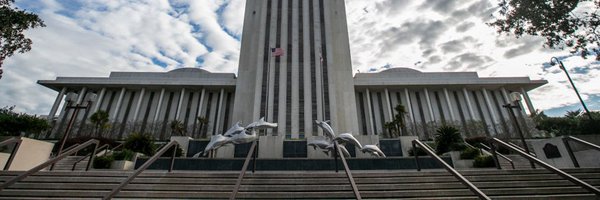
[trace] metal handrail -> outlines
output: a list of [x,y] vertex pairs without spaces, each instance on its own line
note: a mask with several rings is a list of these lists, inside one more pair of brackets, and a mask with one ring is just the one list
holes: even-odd
[[346,174],[354,193],[356,199],[358,200],[362,199],[359,191],[354,180],[347,163],[345,158],[342,153],[338,143],[336,142],[338,141],[334,141],[334,146],[336,150],[336,158],[338,155],[341,159],[342,163],[343,163]]
[[[496,151],[496,154],[502,158],[508,161],[511,165],[512,169],[515,169],[514,161],[506,156]],[[480,145],[485,149],[488,151],[492,151],[492,149],[484,144],[482,143],[478,144]],[[501,167],[498,163],[497,168],[500,169],[501,169]]]
[[579,168],[580,166],[577,160],[569,143],[569,141],[573,141],[587,146],[590,147],[595,150],[600,151],[600,146],[572,136],[564,136],[562,139],[563,142],[569,154],[574,165],[574,167]]
[[14,159],[22,141],[23,140],[19,137],[14,137],[10,138],[1,142],[0,143],[0,147],[1,147],[15,143],[15,145],[12,150],[10,155],[5,165],[3,170],[8,170],[10,167]]
[[[92,153],[91,151],[90,153],[87,154],[89,155],[84,156],[76,161],[74,163],[72,167],[72,171],[74,171],[76,167],[76,165],[80,162],[84,160],[89,156],[91,157]],[[100,151],[105,148],[109,147],[109,145],[107,144],[105,144],[103,145],[96,150],[96,152]],[[91,164],[88,162],[86,167],[86,171],[88,171],[90,167]]]
[[[231,200],[235,199],[241,185],[241,183],[246,172],[250,161],[254,154],[257,146],[257,141],[254,141],[251,145],[239,175],[233,190],[229,199]],[[256,161],[254,161],[254,164],[256,164]],[[255,165],[254,168],[256,168]]]
[[[566,179],[576,184],[581,186],[585,189],[593,193],[597,196],[600,196],[600,189],[597,188],[565,172],[546,163],[534,157],[519,149],[515,148],[503,141],[493,137],[490,141],[491,146],[495,151],[495,147],[494,143],[496,143],[512,150],[516,152],[525,158],[533,162]],[[493,158],[498,166],[498,161],[497,157],[494,152]]]
[[129,176],[124,180],[107,195],[102,198],[105,200],[110,199],[114,197],[118,192],[128,184],[135,178],[145,170],[159,158],[168,150],[172,147],[173,147],[173,152],[171,156],[171,162],[169,170],[171,173],[173,169],[175,156],[179,146],[178,142],[173,140],[166,145],[164,146],[156,153],[150,158],[132,174]]
[[[0,186],[0,190],[1,190],[27,177],[28,176],[33,174],[49,166],[76,152],[93,144],[95,145],[93,151],[94,155],[98,146],[99,142],[100,141],[93,139],[91,139],[86,142],[68,151],[63,151],[63,153],[59,155],[58,155],[54,158],[47,161],[11,179],[5,182],[1,185]],[[93,162],[94,157],[93,155],[90,159],[90,163]]]
[[[508,144],[524,152],[527,152],[523,147],[519,146],[518,145],[511,142],[505,142]],[[535,157],[537,157],[537,155],[533,152],[530,151],[529,154]]]
[[[80,145],[81,144],[77,143],[75,144],[74,144],[63,150],[61,151],[64,152],[68,151],[70,150]],[[55,164],[52,164],[49,169],[49,171],[52,171],[54,168]],[[52,155],[51,157],[57,157],[53,155]],[[77,153],[76,151],[75,154]]]
[[[433,150],[427,145],[418,140],[413,140],[412,143],[413,149],[417,150],[417,145],[433,158],[440,164],[450,173],[456,178],[463,184],[466,186],[481,199],[490,200],[492,199],[489,197],[478,188],[469,181],[457,171],[454,169],[433,152]],[[421,170],[417,153],[414,154],[417,169],[419,171]]]

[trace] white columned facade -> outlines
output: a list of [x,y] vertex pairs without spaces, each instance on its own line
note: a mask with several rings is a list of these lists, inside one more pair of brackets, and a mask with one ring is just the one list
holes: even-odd
[[409,90],[406,87],[404,91],[405,93],[406,103],[408,110],[409,115],[412,121],[412,123],[416,123],[415,117],[412,109],[412,102],[411,102]]
[[76,103],[77,104],[81,104],[84,99],[85,94],[87,90],[87,87],[83,87],[80,91],[78,95],[78,97]]
[[47,118],[48,120],[52,120],[54,117],[59,107],[66,92],[67,88],[65,87],[64,86],[58,94],[51,109],[49,114]]
[[371,129],[371,131],[369,135],[375,135],[375,125],[373,119],[373,109],[372,111],[373,106],[372,106],[370,90],[368,89],[366,89],[367,106],[369,122]]
[[520,88],[526,104],[530,113],[531,114],[537,113],[536,112],[536,111],[530,98],[527,92],[524,88]]
[[103,102],[104,97],[106,93],[106,88],[102,88],[99,95],[95,106],[94,105],[93,113],[96,113],[99,109],[101,106]]
[[426,100],[427,106],[429,113],[431,121],[436,122],[435,116],[433,111],[433,107],[431,101],[428,89],[426,88],[424,88],[424,92]]
[[120,89],[122,90],[121,91],[119,95],[115,109],[112,115],[115,123],[118,121],[118,115],[120,111],[121,106],[126,90],[124,87]]
[[446,102],[448,107],[448,109],[450,113],[451,118],[453,121],[457,121],[457,119],[454,112],[453,108],[447,88],[444,88],[443,90],[445,97]]
[[387,111],[387,113],[391,122],[393,119],[393,113],[392,109],[393,110],[390,100],[389,90],[386,88],[384,91],[385,95],[385,99],[387,100],[385,100]]
[[224,89],[221,89],[219,94],[218,103],[219,107],[218,105],[216,116],[216,122],[215,124],[217,133],[215,133],[212,135],[219,134],[222,132],[221,117],[223,105],[225,93]]
[[496,134],[498,134],[498,131],[496,127],[496,123],[498,122],[497,116],[493,106],[492,106],[491,102],[487,89],[483,88],[482,91],[488,111],[492,121],[491,122],[492,127],[493,127]]
[[468,109],[470,115],[470,119],[475,120],[477,120],[477,118],[474,112],[473,106],[471,101],[470,96],[468,93],[468,90],[465,88],[462,89],[464,97],[466,101]]
[[134,124],[137,120],[142,103],[145,93],[145,88],[142,88],[139,96],[137,102],[134,113],[132,120],[133,123],[134,121]]
[[165,92],[165,88],[162,88],[159,96],[158,103],[156,108],[157,108],[154,116],[153,123],[156,123],[158,120],[164,97]]
[[181,111],[183,104],[186,90],[184,89],[186,88],[182,88],[180,92],[180,96],[178,101],[176,110],[175,115],[175,120],[179,120],[179,117],[181,113]]

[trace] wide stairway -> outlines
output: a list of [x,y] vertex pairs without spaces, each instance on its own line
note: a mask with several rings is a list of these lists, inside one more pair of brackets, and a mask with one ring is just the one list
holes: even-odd
[[[388,171],[352,171],[362,198],[425,199],[478,199],[475,195],[446,171],[439,170],[418,172],[411,170],[392,170]],[[324,199],[328,198],[353,199],[354,195],[343,171],[338,173],[327,171],[300,171],[272,172],[261,171],[254,173],[248,172],[243,180],[237,199]],[[598,199],[591,193],[544,169],[536,169],[500,170],[491,169],[483,170],[459,171],[492,199]],[[210,199],[229,198],[239,173],[233,172],[176,171],[169,173],[162,171],[145,171],[119,193],[115,199],[188,199],[193,198]],[[41,171],[0,191],[0,199],[99,199],[108,193],[132,172],[128,171]],[[600,186],[600,169],[567,169],[566,172],[595,186]],[[19,173],[3,171],[0,174],[0,180],[3,182]]]
[[86,159],[82,160],[80,159],[84,158],[84,156],[67,156],[66,158],[61,160],[56,163],[53,169],[54,170],[64,170],[71,171],[75,162],[79,161],[75,166],[75,170],[81,171],[86,169],[88,162],[89,157],[86,157]]

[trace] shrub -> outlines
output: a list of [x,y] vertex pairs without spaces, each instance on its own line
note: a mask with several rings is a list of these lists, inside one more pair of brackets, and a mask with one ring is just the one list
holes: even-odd
[[474,158],[473,167],[478,168],[484,168],[491,167],[495,167],[495,163],[493,157],[489,155],[480,155]]
[[466,148],[461,152],[460,157],[462,159],[473,159],[481,154],[479,149],[471,148]]
[[[173,147],[169,148],[163,155],[160,156],[163,157],[171,157],[171,156],[173,152]],[[175,157],[181,157],[183,154],[183,150],[179,147],[177,147],[177,151],[175,153]]]
[[[418,147],[416,147],[416,151],[418,156],[426,156],[427,154],[424,150]],[[409,149],[408,152],[409,156],[414,156],[415,149],[413,148]]]
[[435,137],[436,147],[436,153],[438,154],[442,154],[447,152],[450,151],[452,146],[462,143],[462,138],[457,128],[450,126],[443,126],[438,129],[437,128],[437,133]]
[[113,161],[114,161],[114,157],[111,155],[107,155],[103,156],[100,156],[95,158],[93,162],[93,168],[96,169],[108,169],[110,168]]
[[150,156],[154,155],[156,148],[153,141],[153,137],[151,135],[147,134],[137,133],[133,133],[127,137],[123,146],[126,149],[133,150],[131,151],[142,153],[148,156]]
[[131,150],[127,149],[122,149],[124,150],[116,152],[113,154],[114,160],[126,160],[131,161],[133,158],[135,154],[135,152]]

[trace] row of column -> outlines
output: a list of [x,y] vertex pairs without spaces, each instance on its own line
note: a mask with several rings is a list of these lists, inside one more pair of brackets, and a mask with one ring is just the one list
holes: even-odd
[[[77,102],[62,103],[62,100],[69,88],[62,88],[57,97],[49,114],[48,118],[53,119],[56,114],[61,103],[63,104],[63,108],[55,123],[53,135],[49,137],[59,137],[66,128],[66,123],[74,110],[70,109],[65,110],[66,105],[75,105],[88,106],[87,110],[79,110],[75,130],[71,131],[71,135],[90,135],[95,131],[89,123],[90,116],[100,110],[106,111],[109,115],[110,127],[103,136],[114,138],[122,138],[133,132],[139,132],[152,133],[156,137],[162,139],[169,137],[172,133],[170,126],[171,121],[178,121],[182,123],[188,136],[205,137],[224,131],[230,123],[234,92],[224,89],[217,89],[211,90],[204,88],[196,88],[192,89],[184,88],[174,90],[166,89],[149,89],[105,88],[90,90],[84,87],[77,91]],[[97,95],[97,100],[90,105],[82,100],[88,95],[93,93]],[[198,120],[198,117],[203,118],[207,120]]]
[[[359,128],[364,135],[376,135],[388,133],[383,124],[392,120],[397,113],[394,109],[399,104],[403,105],[406,112],[405,123],[412,134],[422,136],[422,139],[430,139],[435,135],[434,128],[449,123],[462,128],[464,132],[476,132],[468,126],[482,124],[484,133],[465,133],[473,135],[477,134],[496,135],[502,133],[509,133],[512,126],[508,112],[501,106],[509,102],[508,91],[504,88],[494,90],[482,89],[473,90],[465,88],[458,90],[450,90],[446,88],[434,90],[426,88],[418,89],[397,89],[391,90],[386,88],[382,90],[374,90],[369,89],[357,90],[357,107],[359,118]],[[525,90],[521,88],[519,92],[523,95],[527,107],[531,113],[535,111],[530,99]],[[517,113],[521,116],[525,115],[525,111]]]

